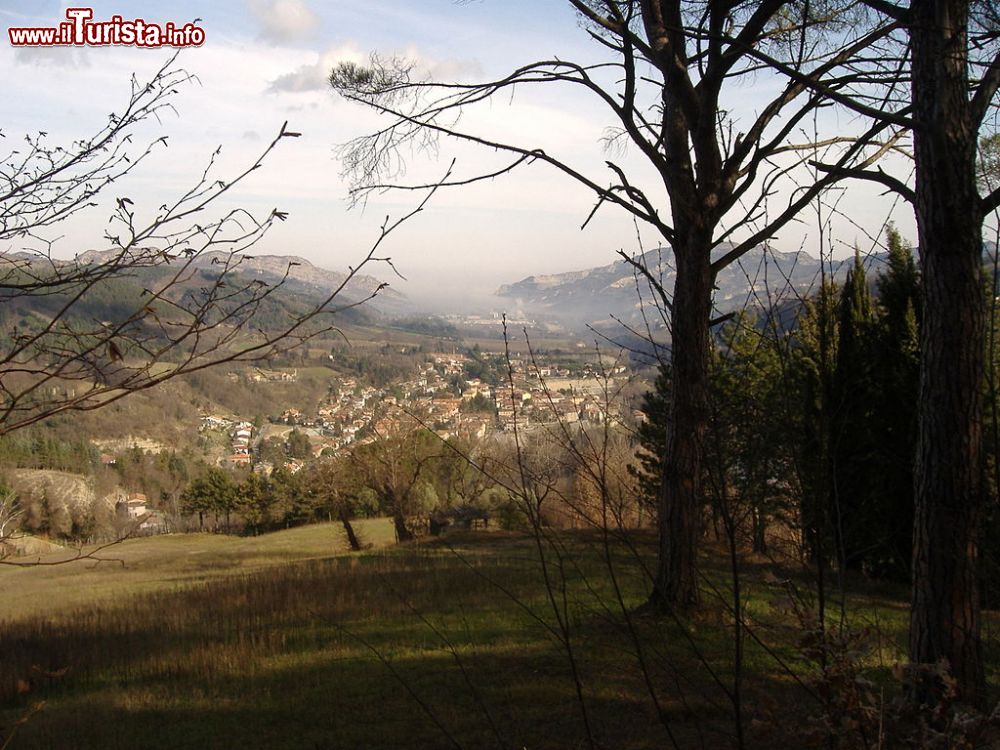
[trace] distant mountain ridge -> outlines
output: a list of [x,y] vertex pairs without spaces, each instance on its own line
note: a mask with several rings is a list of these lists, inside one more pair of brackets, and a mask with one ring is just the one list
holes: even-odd
[[[239,256],[238,273],[254,276],[270,283],[275,283],[287,275],[286,286],[300,285],[312,295],[325,296],[337,288],[347,280],[349,274],[323,268],[300,256],[268,254],[246,254]],[[354,300],[369,296],[383,285],[382,281],[372,275],[356,274],[346,285],[343,291],[345,297]],[[194,261],[194,267],[218,270],[220,262],[229,258],[228,253],[213,251],[198,255]],[[377,306],[397,307],[405,301],[405,296],[388,285],[378,291]],[[78,255],[77,260],[82,263],[97,263],[113,255],[115,251],[89,251]]]
[[[213,314],[221,314],[225,305],[238,305],[256,293],[258,279],[271,289],[252,308],[254,326],[266,331],[285,330],[290,322],[308,316],[321,306],[336,313],[338,323],[365,325],[393,319],[409,309],[409,300],[371,275],[358,274],[348,280],[348,274],[320,268],[302,257],[271,255],[244,255],[226,267],[230,254],[214,252],[194,257],[188,271],[175,278],[176,271],[185,258],[176,258],[151,265],[152,258],[127,266],[82,288],[71,285],[37,293],[21,293],[16,283],[21,273],[34,274],[41,278],[64,271],[72,278],[74,268],[107,262],[118,254],[113,251],[89,251],[71,259],[52,258],[34,252],[0,253],[0,274],[5,274],[10,285],[0,291],[0,322],[8,327],[19,326],[24,330],[41,331],[57,316],[77,326],[84,321],[132,321],[157,341],[164,336],[156,313],[135,317],[138,310],[149,309],[147,297],[151,288],[162,292],[161,306],[187,299],[195,305],[224,271],[228,274],[228,286],[234,296],[213,309]],[[335,291],[335,299],[326,304]]]
[[[648,281],[629,263],[620,258],[613,263],[584,270],[554,274],[530,276],[514,283],[502,285],[496,292],[497,296],[509,299],[526,312],[546,313],[572,323],[602,326],[615,325],[613,317],[633,325],[645,318],[653,325],[660,320],[655,308],[660,299]],[[757,304],[763,305],[805,295],[818,286],[823,270],[820,260],[804,252],[780,252],[757,246],[722,270],[717,277],[714,299],[715,308],[722,313]],[[643,265],[668,293],[672,291],[676,273],[670,248],[657,248],[633,259]],[[826,273],[837,280],[842,280],[853,258],[826,261]],[[869,272],[880,270],[886,261],[883,254],[875,254],[864,258]],[[722,246],[713,254],[716,259],[730,250],[732,246]]]

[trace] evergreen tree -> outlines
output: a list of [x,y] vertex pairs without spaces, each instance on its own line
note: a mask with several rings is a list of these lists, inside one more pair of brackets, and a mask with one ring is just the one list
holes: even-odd
[[[757,326],[757,320],[745,313],[719,332],[710,365],[709,426],[705,449],[703,488],[705,505],[712,513],[712,524],[717,536],[721,536],[720,520],[742,537],[745,531],[754,550],[766,552],[765,532],[769,521],[784,514],[787,491],[778,485],[787,468],[787,432],[784,421],[788,411],[783,404],[783,381],[776,342]],[[638,426],[639,451],[631,471],[637,479],[642,502],[654,509],[662,478],[662,463],[667,442],[671,380],[669,366],[661,365],[654,387],[644,396],[643,409],[647,420]]]
[[905,577],[910,565],[913,516],[913,466],[916,436],[917,377],[919,354],[919,275],[911,252],[893,227],[888,233],[889,255],[886,270],[877,277],[878,302],[874,304],[861,258],[857,254],[841,290],[828,286],[806,304],[796,335],[794,390],[801,404],[800,427],[803,438],[798,453],[804,537],[811,557],[826,564],[834,555],[839,566],[877,576]]
[[885,517],[879,513],[879,473],[874,425],[875,410],[879,408],[879,390],[875,368],[876,324],[873,304],[862,259],[856,251],[853,267],[849,270],[840,295],[838,319],[838,343],[834,379],[834,397],[830,439],[834,466],[833,476],[831,516],[839,563],[849,569],[861,569],[869,557],[876,553],[879,535],[877,527],[885,523]]
[[255,473],[249,473],[238,486],[237,501],[237,506],[245,522],[248,531],[256,536],[272,523],[271,512],[276,500],[273,486],[269,480]]
[[181,495],[181,506],[184,513],[197,513],[199,517],[199,528],[204,529],[204,513],[211,512],[217,516],[221,512],[228,513],[236,507],[237,495],[237,486],[229,473],[217,467],[210,467],[204,476],[194,479]]
[[[798,511],[807,555],[819,565],[864,571],[867,575],[904,577],[910,565],[920,316],[919,275],[910,250],[894,229],[889,229],[889,262],[876,281],[880,300],[875,304],[861,257],[857,252],[842,287],[827,282],[803,307],[794,336],[788,373],[783,373],[777,345],[743,317],[721,332],[711,371],[711,423],[706,455],[705,487],[714,500],[713,510],[724,509],[739,526],[752,529],[752,544],[762,551],[767,522],[786,513],[788,494],[798,494]],[[643,400],[647,421],[638,428],[640,446],[635,471],[643,496],[652,502],[658,496],[662,457],[668,432],[669,370],[662,366],[654,388]]]
[[706,447],[707,487],[713,490],[713,521],[721,516],[732,532],[748,532],[753,552],[766,553],[766,530],[771,521],[784,515],[787,496],[780,479],[787,475],[787,433],[785,429],[781,364],[776,341],[749,315],[743,314],[720,332],[721,342],[713,357],[711,373],[711,415],[708,443]]
[[834,372],[837,359],[838,338],[837,289],[832,283],[824,282],[816,295],[806,301],[798,320],[790,382],[794,410],[798,413],[793,428],[801,438],[793,444],[799,484],[799,515],[806,555],[822,570],[835,546],[831,537],[831,515],[834,481],[831,439],[834,406]]
[[307,434],[297,429],[293,429],[289,435],[287,441],[287,452],[290,457],[300,459],[305,459],[311,457],[311,443]]
[[304,485],[302,473],[294,473],[284,467],[278,467],[272,473],[270,479],[273,487],[275,499],[275,512],[280,523],[286,527],[296,526],[306,523],[315,516],[315,505]]
[[652,389],[644,395],[642,409],[646,419],[638,425],[637,433],[639,448],[636,455],[639,464],[629,468],[637,479],[640,492],[640,502],[650,509],[655,509],[662,479],[663,459],[666,448],[667,425],[670,400],[670,369],[668,363],[661,363]]
[[873,573],[908,579],[912,554],[912,532],[914,515],[913,476],[917,436],[917,414],[919,371],[920,279],[911,248],[903,240],[894,227],[890,226],[887,233],[889,255],[885,273],[880,273],[877,281],[879,324],[878,345],[875,359],[879,376],[879,409],[876,426],[881,508],[885,521],[876,527],[880,532],[878,556],[873,556],[869,564]]

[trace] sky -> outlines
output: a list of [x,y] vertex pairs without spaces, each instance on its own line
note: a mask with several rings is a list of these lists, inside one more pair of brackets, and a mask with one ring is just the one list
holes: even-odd
[[[150,211],[193,185],[216,147],[222,147],[216,175],[223,180],[251,164],[285,122],[303,137],[284,140],[233,197],[242,206],[266,215],[274,207],[290,214],[254,251],[302,256],[321,266],[341,271],[363,258],[386,217],[398,218],[420,202],[417,193],[400,192],[372,195],[364,207],[351,208],[336,146],[373,130],[380,123],[373,113],[337,97],[325,82],[330,68],[339,61],[365,62],[371,52],[405,56],[436,80],[476,81],[502,76],[518,65],[538,59],[598,60],[601,52],[582,29],[567,4],[556,0],[331,0],[222,0],[215,2],[118,2],[93,5],[94,21],[117,15],[179,26],[196,18],[206,34],[203,45],[182,51],[177,63],[198,78],[174,95],[174,111],[136,133],[149,140],[168,134],[170,147],[158,151],[114,190],[132,199],[140,211]],[[657,236],[636,226],[623,212],[602,209],[582,232],[581,228],[594,203],[587,191],[546,165],[533,164],[490,182],[438,192],[423,212],[402,226],[383,248],[405,280],[383,266],[368,269],[414,300],[433,308],[453,299],[491,309],[496,286],[532,275],[570,271],[613,262],[619,250],[634,252],[659,245]],[[169,51],[131,47],[12,48],[6,35],[0,48],[0,100],[5,101],[1,144],[9,151],[24,134],[44,130],[51,144],[68,144],[99,129],[127,101],[131,75],[145,81],[166,61]],[[604,184],[610,180],[602,140],[610,121],[605,112],[580,93],[544,86],[493,102],[463,116],[462,127],[556,154]],[[834,253],[843,257],[855,243],[867,250],[882,223],[891,216],[909,239],[914,239],[910,211],[868,185],[847,190],[840,199]],[[407,154],[404,181],[434,181],[454,158],[456,177],[486,172],[502,163],[491,151],[443,142],[437,154]],[[109,209],[104,205],[53,230],[58,256],[99,248]],[[0,19],[5,27],[56,26],[77,3],[0,0]],[[776,249],[816,251],[820,233],[811,213],[773,239]],[[765,79],[739,93],[733,109],[751,112],[770,88]],[[613,154],[641,186],[656,182],[635,153]],[[836,129],[852,127],[829,113],[824,125]]]

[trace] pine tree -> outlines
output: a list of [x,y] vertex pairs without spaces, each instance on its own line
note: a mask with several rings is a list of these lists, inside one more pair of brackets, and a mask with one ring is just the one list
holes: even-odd
[[237,485],[229,474],[219,467],[210,467],[204,476],[197,478],[186,488],[181,497],[182,510],[186,513],[197,513],[199,517],[199,528],[204,529],[204,514],[211,511],[217,516],[221,512],[228,514],[235,508],[237,497]]
[[662,479],[663,462],[666,449],[670,395],[670,369],[668,363],[661,363],[653,388],[644,395],[642,410],[646,418],[638,427],[637,431],[640,448],[636,455],[638,466],[631,467],[631,471],[637,478],[640,491],[640,501],[648,508],[655,509]]
[[249,531],[255,536],[261,533],[269,524],[271,520],[271,511],[276,501],[273,488],[269,480],[256,473],[250,473],[243,479],[238,488],[237,506]]
[[711,373],[709,438],[706,447],[706,486],[714,494],[713,521],[720,513],[734,531],[747,532],[753,552],[767,552],[767,527],[771,521],[786,514],[786,494],[781,479],[788,471],[783,378],[777,343],[767,330],[761,330],[753,314],[740,314],[719,333],[720,343],[713,356]]
[[[705,448],[703,487],[705,506],[712,511],[712,524],[718,537],[722,534],[721,520],[742,536],[747,531],[753,550],[766,552],[765,532],[769,521],[784,513],[786,492],[779,487],[779,479],[787,470],[787,433],[783,421],[787,411],[782,405],[783,391],[779,360],[773,339],[760,330],[752,315],[743,314],[718,332],[710,363],[709,428]],[[638,428],[639,449],[632,472],[637,478],[642,502],[653,509],[661,488],[663,460],[668,437],[671,376],[668,365],[661,365],[654,388],[645,395],[642,407],[647,419]]]

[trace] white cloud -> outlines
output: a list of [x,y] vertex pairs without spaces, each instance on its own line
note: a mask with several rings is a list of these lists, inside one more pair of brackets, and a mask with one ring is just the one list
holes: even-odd
[[328,86],[327,82],[331,69],[339,62],[347,62],[362,63],[368,61],[368,54],[364,52],[353,41],[319,54],[314,62],[301,65],[293,71],[280,75],[269,83],[268,92],[291,92],[295,93],[327,90]]
[[422,54],[417,48],[409,46],[400,53],[400,57],[413,63],[417,77],[437,82],[466,81],[481,77],[484,73],[481,65],[476,59],[465,59],[453,58],[439,59]]
[[277,44],[284,44],[307,38],[316,32],[320,24],[320,18],[301,0],[249,0],[250,9],[260,24],[259,36],[262,40]]

